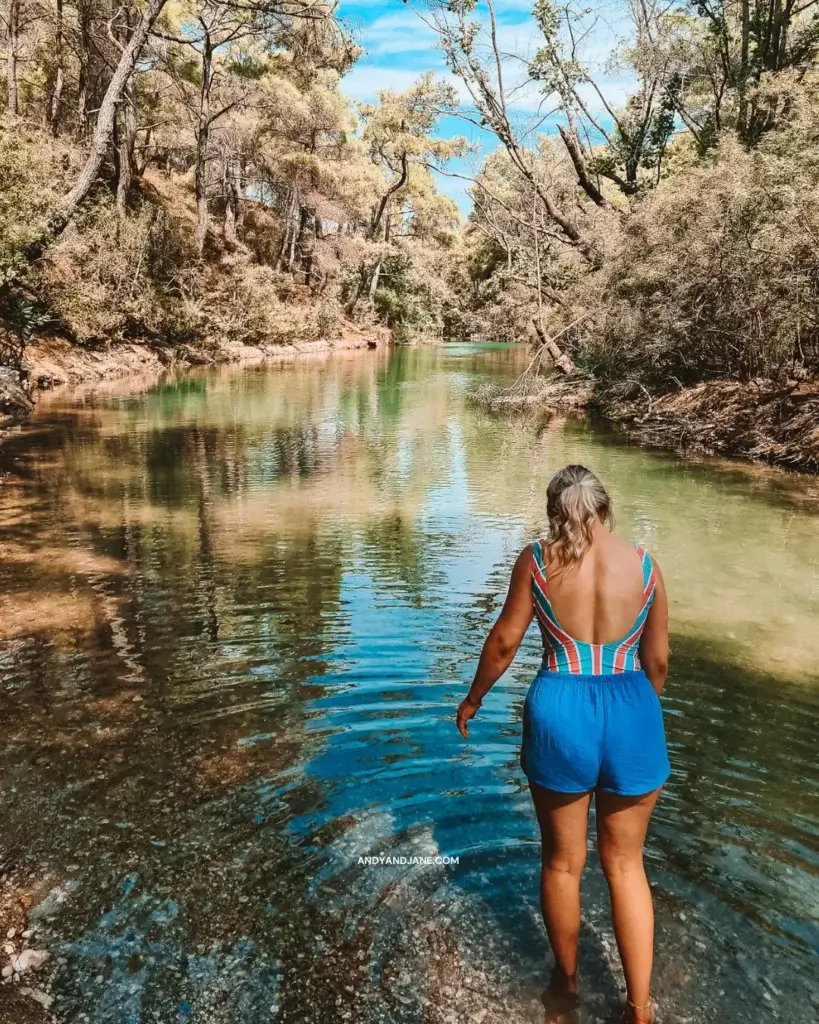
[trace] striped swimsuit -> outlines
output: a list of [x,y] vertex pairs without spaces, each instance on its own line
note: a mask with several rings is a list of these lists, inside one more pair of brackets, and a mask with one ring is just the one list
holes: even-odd
[[532,572],[532,603],[543,636],[544,652],[542,666],[529,690],[524,707],[522,766],[531,783],[562,793],[583,793],[599,787],[622,796],[640,796],[659,788],[670,775],[661,704],[640,664],[639,647],[656,592],[656,573],[650,555],[638,547],[642,567],[643,587],[642,603],[634,624],[620,640],[605,644],[584,643],[570,636],[560,625],[549,598],[546,545],[540,540],[533,545]]
[[549,598],[546,564],[547,558],[543,542],[539,540],[533,545],[532,586],[534,608],[543,637],[544,645],[543,669],[554,672],[597,675],[640,670],[639,646],[643,631],[655,595],[656,576],[651,558],[645,549],[637,548],[642,560],[643,584],[642,606],[633,626],[621,640],[606,644],[596,644],[580,642],[572,638],[560,627]]

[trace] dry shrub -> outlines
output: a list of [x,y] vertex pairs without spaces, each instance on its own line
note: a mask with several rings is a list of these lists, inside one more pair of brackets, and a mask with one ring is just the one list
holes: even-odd
[[244,216],[242,238],[244,243],[253,254],[259,263],[275,266],[278,262],[280,256],[282,243],[282,228],[279,217],[272,211],[265,210],[262,206],[254,204],[248,208]]
[[121,222],[111,198],[106,196],[67,229],[32,275],[37,292],[79,342],[90,344],[142,337],[178,340],[191,337],[200,328],[199,320],[178,271],[193,259],[189,241],[163,207],[148,200]]
[[75,174],[78,160],[71,147],[22,122],[17,122],[12,126],[0,119],[0,285],[16,280],[26,269],[27,264],[22,251],[41,237],[49,219],[56,212],[59,198]]
[[298,283],[292,274],[275,270],[281,245],[281,225],[277,215],[253,203],[245,212],[241,245],[228,251],[219,242],[215,221],[206,260],[199,259],[194,248],[190,185],[184,177],[151,176],[139,187],[125,216],[120,218],[111,192],[101,180],[91,202],[34,266],[29,265],[24,249],[39,238],[75,175],[82,155],[79,149],[34,126],[16,126],[13,134],[0,123],[0,286],[9,282],[17,288],[0,311],[8,320],[10,305],[24,282],[26,294],[35,294],[45,314],[82,345],[101,345],[124,340],[153,340],[165,343],[230,341],[239,344],[283,344],[333,335],[340,325],[338,288],[347,246],[333,239],[320,239],[314,247],[312,290]]
[[342,320],[342,308],[339,302],[333,298],[324,302],[315,311],[315,322],[319,338],[325,339],[333,337],[337,334]]
[[581,312],[590,314],[571,336],[578,362],[595,372],[603,390],[614,388],[620,395],[643,389],[660,392],[708,379],[765,377],[779,379],[819,372],[819,207],[814,200],[818,174],[810,164],[795,157],[791,141],[783,148],[784,135],[751,154],[727,139],[710,162],[683,168],[638,203],[613,239],[604,268],[577,285],[560,317],[567,324]]
[[294,301],[298,296],[282,301],[281,295],[286,277],[268,266],[239,262],[232,268],[228,268],[224,259],[209,277],[202,295],[203,313],[206,319],[206,333],[211,337],[249,345],[272,343],[284,344],[299,340],[312,340],[318,337],[318,329],[311,304]]

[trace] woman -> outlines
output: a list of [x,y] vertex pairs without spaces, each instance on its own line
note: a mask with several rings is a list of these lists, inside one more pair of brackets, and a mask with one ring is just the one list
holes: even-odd
[[656,1010],[650,994],[653,953],[653,906],[641,855],[648,823],[663,784],[670,774],[659,695],[666,681],[668,657],[668,607],[662,574],[649,555],[610,533],[613,503],[600,481],[583,466],[568,466],[553,477],[546,492],[550,537],[527,546],[516,561],[506,602],[484,645],[475,679],[456,716],[463,737],[486,694],[511,664],[534,615],[538,619],[544,642],[544,660],[525,701],[521,762],[529,782],[542,837],[541,909],[556,962],[549,990],[568,1004],[576,1000],[580,909],[579,886],[586,855],[588,815],[593,794],[596,800],[597,848],[610,891],[615,933],[628,989],[622,1017],[628,1022],[653,1022]]

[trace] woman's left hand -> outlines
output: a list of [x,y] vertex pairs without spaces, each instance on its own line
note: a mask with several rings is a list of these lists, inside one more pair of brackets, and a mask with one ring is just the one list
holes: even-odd
[[468,699],[464,699],[459,706],[457,713],[457,726],[460,733],[463,738],[468,738],[468,727],[467,723],[473,718],[478,711],[479,707],[471,703]]

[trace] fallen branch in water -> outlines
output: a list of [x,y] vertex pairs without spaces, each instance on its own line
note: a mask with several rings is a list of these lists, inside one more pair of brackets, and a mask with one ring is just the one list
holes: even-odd
[[[534,356],[523,372],[511,385],[504,387],[494,384],[482,384],[469,396],[479,404],[496,409],[522,409],[536,407],[558,411],[577,410],[586,406],[591,397],[591,381],[589,377],[579,375],[571,358],[560,349],[556,341],[589,315],[585,313],[556,334],[548,337],[535,318],[533,322],[538,336],[543,342],[537,349]],[[548,355],[563,376],[542,377],[540,371],[544,353]]]
[[536,333],[541,342],[541,351],[546,350],[557,368],[567,375],[574,374],[576,369],[574,363],[569,355],[563,352],[556,342],[557,338],[566,333],[589,315],[584,314],[553,337],[547,335],[540,322],[538,317],[534,317],[532,321]]

